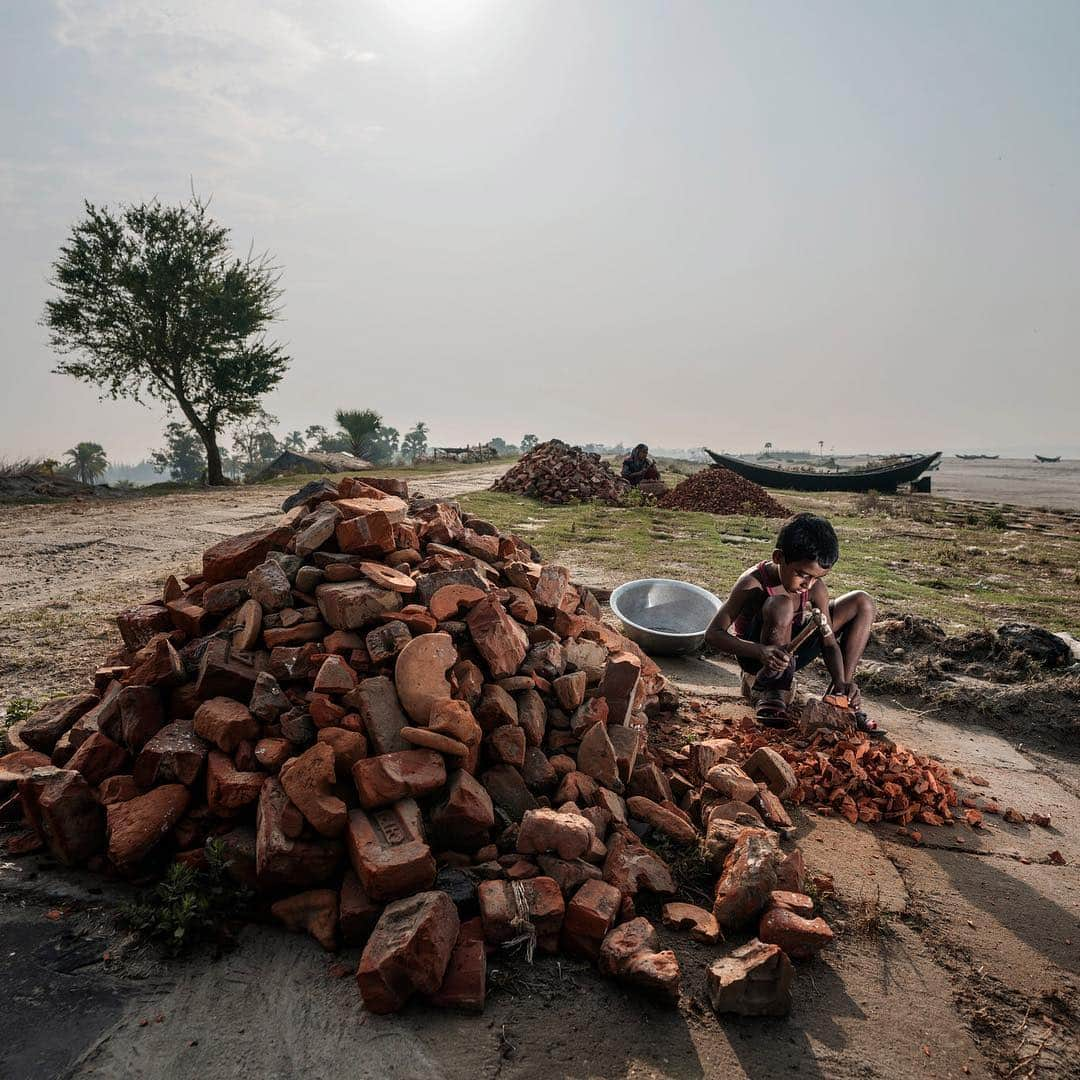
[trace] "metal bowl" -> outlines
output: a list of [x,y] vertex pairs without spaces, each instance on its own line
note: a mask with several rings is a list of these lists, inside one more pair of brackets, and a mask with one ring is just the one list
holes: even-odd
[[672,655],[690,652],[703,645],[706,630],[721,606],[721,601],[707,590],[686,582],[670,579],[642,579],[623,584],[613,591],[609,601],[612,611],[622,622],[626,635],[649,654]]

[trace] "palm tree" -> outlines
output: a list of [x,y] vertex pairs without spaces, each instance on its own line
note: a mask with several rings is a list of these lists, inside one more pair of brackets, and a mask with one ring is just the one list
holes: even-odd
[[429,429],[425,422],[419,421],[411,431],[406,434],[401,446],[402,454],[409,456],[411,462],[415,463],[416,459],[424,454],[427,450]]
[[373,435],[382,425],[382,416],[373,410],[338,410],[335,414],[335,420],[341,429],[340,434],[347,444],[349,452],[358,457],[363,457]]
[[108,463],[104,449],[101,445],[93,442],[80,442],[74,447],[66,451],[65,457],[69,459],[69,467],[78,477],[83,484],[93,484],[94,480],[104,474],[108,468]]

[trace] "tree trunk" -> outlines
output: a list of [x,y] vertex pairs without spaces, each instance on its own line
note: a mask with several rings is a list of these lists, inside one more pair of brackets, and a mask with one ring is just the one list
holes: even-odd
[[224,476],[220,451],[216,441],[217,432],[216,427],[203,421],[186,401],[178,396],[178,404],[194,430],[198,434],[204,445],[207,461],[207,485],[212,486],[226,486],[230,483]]
[[225,486],[228,482],[224,476],[220,451],[216,442],[216,433],[208,430],[202,437],[206,448],[207,456],[207,483],[211,486]]

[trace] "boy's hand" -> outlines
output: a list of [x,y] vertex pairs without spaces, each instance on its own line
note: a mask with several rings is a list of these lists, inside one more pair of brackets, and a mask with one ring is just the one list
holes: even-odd
[[767,674],[771,676],[778,676],[783,674],[791,664],[792,658],[790,654],[780,646],[765,645],[760,648],[760,660]]

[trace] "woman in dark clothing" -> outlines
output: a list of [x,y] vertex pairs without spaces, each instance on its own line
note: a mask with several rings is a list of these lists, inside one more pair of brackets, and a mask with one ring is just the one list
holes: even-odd
[[648,456],[648,446],[642,442],[636,446],[631,453],[623,461],[621,471],[622,478],[635,487],[643,481],[660,481],[660,474],[655,464]]

